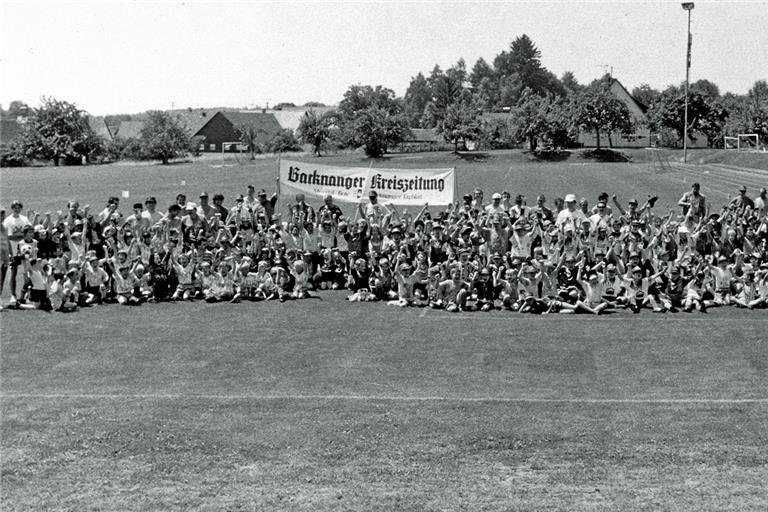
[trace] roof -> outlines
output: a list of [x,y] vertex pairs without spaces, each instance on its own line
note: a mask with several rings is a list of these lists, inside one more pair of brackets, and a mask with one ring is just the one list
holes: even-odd
[[611,90],[617,98],[625,102],[633,115],[639,119],[644,117],[648,109],[648,107],[640,102],[632,96],[619,80],[614,78],[611,82],[610,87]]
[[225,117],[234,127],[241,125],[255,125],[258,130],[262,130],[267,133],[278,133],[282,128],[275,117],[272,113],[255,112],[249,111],[232,112],[222,111],[221,115]]
[[22,133],[23,129],[23,125],[16,120],[18,119],[5,117],[0,119],[0,143],[8,143],[17,138]]
[[191,134],[193,136],[197,134],[200,130],[219,110],[215,110],[197,109],[199,110],[169,112],[174,116],[177,117]]
[[91,129],[96,135],[108,140],[112,139],[112,133],[106,123],[103,117],[88,116],[88,122]]
[[139,137],[141,130],[144,125],[144,121],[121,121],[113,135],[116,139],[118,137],[123,139],[134,138]]
[[334,107],[292,107],[279,110],[267,110],[266,112],[274,115],[281,127],[285,129],[289,129],[293,131],[297,130],[302,119],[308,111],[313,111],[319,116],[334,110]]

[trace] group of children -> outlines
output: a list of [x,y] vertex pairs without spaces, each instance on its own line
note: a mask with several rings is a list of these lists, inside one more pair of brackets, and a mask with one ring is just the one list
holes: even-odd
[[654,213],[655,197],[640,205],[633,199],[625,210],[614,195],[612,207],[602,193],[593,208],[569,193],[550,210],[543,195],[530,207],[522,195],[494,194],[487,204],[480,189],[463,197],[462,202],[432,211],[426,204],[415,217],[390,205],[379,204],[375,193],[347,215],[327,197],[317,211],[300,195],[284,216],[275,212],[276,198],[250,188],[227,209],[219,193],[210,206],[205,192],[197,205],[180,194],[166,212],[157,212],[155,197],[133,205],[133,213],[123,216],[117,197],[110,198],[105,209],[98,214],[72,200],[65,212],[22,215],[23,204],[13,201],[10,215],[1,210],[0,249],[3,286],[7,282],[12,296],[5,307],[65,311],[107,302],[133,306],[151,302],[203,300],[207,302],[280,301],[317,297],[316,290],[348,289],[347,300],[357,302],[381,301],[399,307],[422,306],[454,312],[504,310],[531,314],[566,313],[600,314],[611,309],[663,312],[689,311],[724,305],[752,309],[768,306],[768,227],[764,188],[754,200],[745,191],[718,212],[710,212],[697,183],[679,202],[680,210]]

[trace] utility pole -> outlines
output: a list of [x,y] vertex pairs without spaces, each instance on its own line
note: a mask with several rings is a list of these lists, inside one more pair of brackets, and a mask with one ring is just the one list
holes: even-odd
[[683,151],[684,149],[683,160],[685,164],[687,162],[688,123],[689,77],[691,59],[691,54],[692,36],[690,31],[691,17],[691,12],[694,8],[694,2],[686,2],[681,5],[688,13],[687,38],[686,67],[685,90],[685,103],[684,124]]

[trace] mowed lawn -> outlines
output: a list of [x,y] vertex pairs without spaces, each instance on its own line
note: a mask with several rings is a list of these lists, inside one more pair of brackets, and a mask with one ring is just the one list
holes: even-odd
[[762,312],[727,311],[673,316],[618,313],[599,318],[559,316],[531,317],[499,312],[450,314],[432,310],[345,303],[343,292],[326,292],[320,300],[235,305],[163,304],[137,307],[99,306],[68,315],[27,312],[2,312],[2,510],[248,510],[271,509],[328,510],[525,510],[766,510],[765,482],[768,477],[768,317]]
[[[199,303],[93,307],[69,315],[4,310],[0,316],[1,510],[768,510],[768,315],[763,311],[713,310],[707,315],[610,314],[600,318],[559,316],[533,317],[494,312],[458,314],[345,302],[343,292],[326,292],[321,300],[217,306]],[[556,163],[530,162],[517,152],[498,152],[481,162],[468,162],[448,154],[399,155],[373,165],[392,167],[456,167],[462,193],[480,187],[526,194],[531,204],[539,191],[551,198],[571,192],[594,201],[599,190],[618,194],[623,200],[659,193],[661,206],[675,203],[696,179],[705,193],[718,205],[743,182],[752,190],[767,179],[761,171],[712,165],[596,164],[579,159]],[[276,161],[263,159],[244,166],[213,160],[167,166],[126,165],[0,170],[2,205],[17,197],[38,211],[63,209],[70,197],[102,209],[107,197],[130,189],[129,204],[150,194],[169,204],[180,190],[195,200],[201,190],[224,193],[228,201],[249,183],[273,190]],[[370,165],[357,154],[310,160],[341,165]]]

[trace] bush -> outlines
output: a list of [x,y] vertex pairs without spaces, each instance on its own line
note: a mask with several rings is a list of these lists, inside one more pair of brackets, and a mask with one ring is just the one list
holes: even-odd
[[11,141],[13,142],[3,144],[0,147],[0,167],[21,167],[26,164],[26,160],[23,145],[17,141]]
[[613,150],[600,148],[602,149],[589,150],[582,152],[582,157],[586,159],[590,159],[602,162],[629,162],[631,159],[621,152]]
[[263,151],[269,153],[290,152],[301,151],[301,146],[290,129],[283,129],[263,145]]

